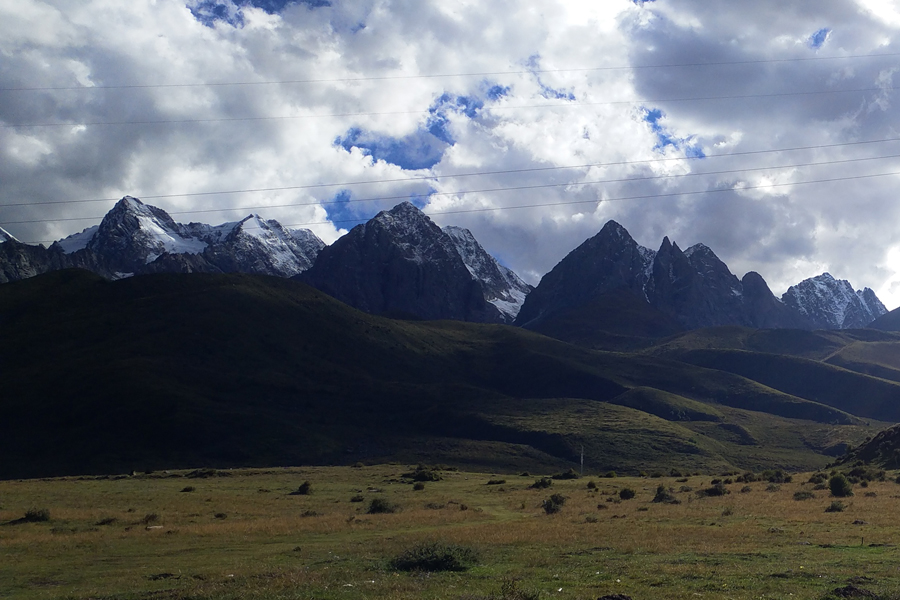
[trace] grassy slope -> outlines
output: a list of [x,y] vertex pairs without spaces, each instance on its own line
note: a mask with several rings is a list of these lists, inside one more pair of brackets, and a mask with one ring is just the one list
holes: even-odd
[[[778,423],[797,432],[831,427],[788,420],[801,417],[822,423],[854,422],[846,413],[792,396],[737,376],[656,357],[590,351],[518,329],[453,322],[430,323],[394,321],[360,313],[298,282],[256,276],[156,275],[109,283],[84,272],[64,271],[0,287],[0,364],[5,368],[0,425],[1,477],[195,465],[294,464],[313,461],[348,462],[368,458],[411,457],[423,435],[443,442],[443,462],[472,460],[484,451],[503,455],[495,464],[510,469],[522,464],[575,461],[577,443],[596,448],[589,461],[628,468],[686,460],[698,466],[716,466],[751,455],[740,441],[670,423],[629,406],[629,389],[649,388],[684,398],[674,404],[696,402],[742,410],[745,419]],[[589,427],[575,437],[552,427],[553,419],[514,419],[515,414],[548,412],[569,420],[571,402],[592,414]],[[634,429],[634,448],[622,443],[606,422],[612,416]],[[810,446],[793,453],[788,464],[814,466],[825,461]],[[863,435],[858,427],[844,427],[846,439],[855,442]],[[787,464],[778,452],[764,455],[771,464]],[[616,399],[626,407],[595,404]]]

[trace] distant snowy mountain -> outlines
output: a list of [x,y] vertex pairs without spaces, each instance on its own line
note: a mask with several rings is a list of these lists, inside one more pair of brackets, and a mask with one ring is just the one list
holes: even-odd
[[847,280],[838,280],[826,272],[821,275],[807,279],[794,286],[790,287],[782,297],[782,301],[811,320],[818,329],[845,329],[866,327],[873,321],[888,312],[871,288],[856,291]]
[[301,275],[300,279],[352,306],[371,313],[427,319],[450,319],[494,323],[511,322],[528,288],[517,276],[490,257],[466,229],[443,230],[411,203],[403,202],[390,210],[381,212],[368,222],[357,226],[320,253],[313,267]]
[[273,220],[265,220],[256,215],[251,215],[240,221],[215,226],[198,223],[181,224],[176,222],[163,210],[143,203],[137,198],[125,196],[107,213],[100,224],[56,242],[48,250],[38,246],[18,245],[15,251],[7,250],[0,258],[0,282],[13,280],[60,268],[77,267],[84,268],[110,278],[120,278],[134,274],[158,272],[243,272],[289,277],[299,274],[310,267],[324,244],[314,233],[304,229],[290,230]]
[[483,248],[468,229],[448,225],[441,230],[450,237],[470,274],[482,284],[486,300],[493,305],[511,322],[515,319],[527,295],[532,291],[532,287],[520,279],[516,273],[501,264]]

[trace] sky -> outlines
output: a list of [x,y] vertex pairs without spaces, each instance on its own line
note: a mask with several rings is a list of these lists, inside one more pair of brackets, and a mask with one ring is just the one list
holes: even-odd
[[117,199],[129,194],[168,211],[177,221],[218,224],[256,213],[293,228],[306,227],[330,244],[356,224],[404,200],[411,200],[440,225],[467,226],[486,249],[532,284],[611,218],[624,225],[639,243],[656,250],[665,235],[684,249],[702,241],[740,277],[750,269],[761,273],[777,296],[799,281],[825,272],[875,291],[890,310],[900,305],[900,115],[892,84],[900,69],[900,2],[886,0],[711,2],[707,0],[349,0],[0,0],[0,225],[23,242],[48,243],[96,224]]

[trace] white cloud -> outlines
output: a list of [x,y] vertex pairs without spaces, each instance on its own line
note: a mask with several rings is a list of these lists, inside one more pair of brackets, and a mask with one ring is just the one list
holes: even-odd
[[[429,0],[363,0],[316,8],[314,3],[294,3],[275,15],[247,5],[240,9],[244,26],[201,24],[181,1],[37,0],[0,4],[0,88],[97,86],[81,90],[0,91],[0,121],[17,127],[0,129],[0,204],[286,187],[294,189],[147,200],[171,211],[216,211],[177,215],[178,219],[223,222],[255,212],[290,225],[368,216],[397,200],[325,205],[344,190],[352,200],[437,192],[427,209],[439,223],[468,226],[489,250],[533,282],[611,217],[623,223],[641,243],[655,248],[665,234],[684,247],[701,241],[712,247],[737,273],[759,270],[775,292],[826,269],[858,287],[873,286],[890,307],[900,304],[900,264],[897,259],[895,179],[887,177],[808,185],[801,182],[900,171],[896,158],[843,164],[832,161],[900,154],[900,143],[825,147],[830,145],[900,136],[890,85],[896,58],[841,58],[891,52],[900,18],[893,2],[746,3],[591,1],[545,0],[449,3]],[[45,219],[47,223],[3,225],[21,240],[53,240],[95,223],[60,219],[101,216],[112,203],[0,207],[0,222]],[[432,168],[412,173],[388,161],[413,151],[401,144],[425,139],[432,107],[446,120],[437,133],[453,141]],[[680,161],[691,148],[709,155],[822,145],[805,151]],[[353,127],[364,131],[379,161],[361,149],[335,146]],[[483,102],[474,119],[461,108],[435,107],[442,94]],[[517,172],[423,181],[388,182],[416,175],[448,175],[485,171]],[[350,223],[311,225],[327,241],[333,241]],[[142,125],[78,125],[102,121],[193,121]],[[809,48],[811,34],[831,30],[818,49]],[[736,172],[663,179],[647,178],[726,170]],[[587,164],[604,165],[581,169],[521,170]],[[170,87],[195,82],[260,84]],[[783,165],[825,161],[833,164],[776,169]],[[25,127],[50,122],[72,123],[72,127]],[[309,186],[374,180],[366,185]],[[661,111],[655,122],[645,119],[651,110]],[[102,88],[111,85],[167,87]],[[502,210],[438,214],[489,208]]]

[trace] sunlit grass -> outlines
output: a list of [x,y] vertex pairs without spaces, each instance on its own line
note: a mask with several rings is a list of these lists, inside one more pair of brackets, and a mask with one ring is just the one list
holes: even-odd
[[[686,482],[668,478],[593,478],[595,489],[587,488],[588,478],[555,481],[549,490],[528,489],[537,476],[502,475],[505,484],[486,484],[498,475],[444,471],[442,481],[426,483],[420,492],[400,477],[409,465],[383,465],[360,468],[317,468],[227,471],[228,476],[188,479],[183,472],[112,479],[63,479],[0,482],[0,597],[23,598],[477,598],[498,597],[504,580],[515,579],[518,587],[548,598],[595,598],[613,592],[638,598],[819,598],[855,577],[868,577],[860,586],[888,594],[900,588],[896,543],[900,536],[900,486],[890,481],[857,486],[843,513],[824,513],[831,500],[826,489],[814,491],[803,475],[771,492],[768,483],[731,484],[726,496],[701,498],[695,491],[710,484],[710,476],[692,476]],[[479,563],[465,572],[399,573],[390,568],[390,560],[419,543],[438,541],[476,550]],[[369,501],[379,496],[403,508],[395,514],[366,514]],[[568,497],[560,513],[547,515],[540,505],[553,492]],[[659,484],[672,488],[680,504],[651,503]],[[48,509],[48,522],[22,522],[26,510]],[[313,487],[310,495],[289,495],[308,479]],[[619,500],[618,491],[626,486],[636,491],[635,499]],[[796,501],[794,493],[811,490],[816,498]]]

